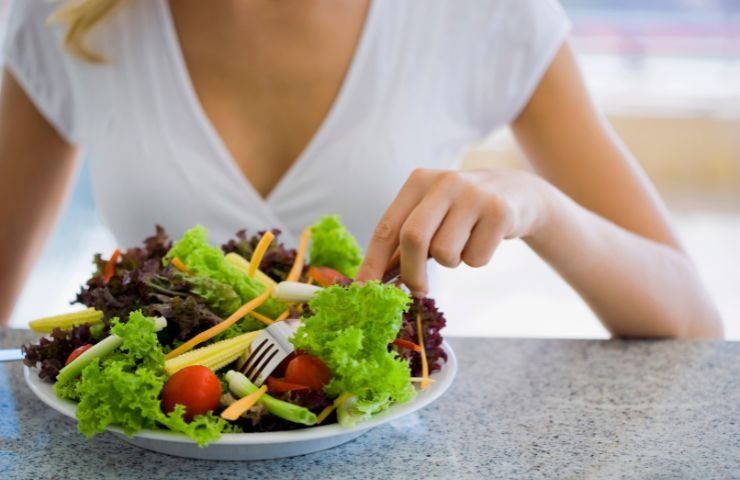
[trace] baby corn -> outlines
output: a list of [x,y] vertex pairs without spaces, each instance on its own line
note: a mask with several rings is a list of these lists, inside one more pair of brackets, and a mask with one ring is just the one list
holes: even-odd
[[75,326],[85,324],[91,325],[102,321],[103,313],[92,308],[89,308],[81,311],[41,318],[29,322],[29,326],[33,331],[41,333],[49,333],[55,328],[66,329]]
[[182,369],[188,366],[195,365],[202,365],[214,371],[224,367],[240,357],[243,352],[248,349],[252,341],[260,331],[251,332],[229,339],[220,341],[207,346],[190,351],[165,361],[165,372],[170,376]]

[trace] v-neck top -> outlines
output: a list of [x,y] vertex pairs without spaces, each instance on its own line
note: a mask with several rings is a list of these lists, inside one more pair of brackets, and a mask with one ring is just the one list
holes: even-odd
[[46,20],[58,4],[40,0],[16,0],[11,10],[5,42],[5,64],[37,108],[68,142],[81,146],[90,164],[94,195],[100,216],[122,246],[136,245],[160,223],[175,237],[198,223],[208,227],[213,242],[222,242],[243,227],[253,231],[279,227],[286,243],[294,245],[302,229],[324,214],[336,213],[365,246],[374,227],[411,172],[417,168],[456,169],[466,148],[499,127],[510,123],[524,107],[569,31],[570,23],[556,0],[371,0],[361,36],[337,97],[313,138],[265,199],[260,195],[243,174],[202,107],[188,73],[167,0],[127,0],[89,34],[88,42],[108,60],[101,65],[87,63],[61,51],[62,26],[48,26]]

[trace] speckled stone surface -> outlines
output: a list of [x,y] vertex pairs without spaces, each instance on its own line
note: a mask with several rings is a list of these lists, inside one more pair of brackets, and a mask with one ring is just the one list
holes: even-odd
[[[24,385],[20,362],[0,365],[0,479],[75,479],[100,478],[173,479],[300,478],[323,479],[424,478],[672,478],[709,479],[740,478],[740,343],[684,342],[529,340],[454,338],[450,342],[459,358],[459,374],[448,394],[421,412],[373,430],[358,439],[334,449],[300,457],[258,462],[216,462],[182,459],[144,451],[104,433],[90,442],[77,433],[74,422],[45,407]],[[12,347],[34,337],[29,331],[0,330],[0,347]]]

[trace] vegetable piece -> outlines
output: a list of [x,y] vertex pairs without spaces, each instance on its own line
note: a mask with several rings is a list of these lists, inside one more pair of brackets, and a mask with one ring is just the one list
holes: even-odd
[[[112,352],[123,344],[123,338],[113,333],[86,351],[81,354],[73,361],[60,370],[57,376],[57,382],[64,382],[69,381],[75,378],[81,373],[82,369],[88,365],[97,358],[102,357]],[[167,322],[163,317],[159,317],[154,320],[154,328],[156,332],[166,327]]]
[[355,396],[350,393],[346,392],[335,399],[333,403],[323,409],[320,413],[317,418],[317,424],[321,423],[337,408],[342,405],[353,397]]
[[189,366],[196,365],[207,367],[213,371],[217,371],[235,360],[247,349],[259,332],[251,332],[229,339],[220,341],[207,346],[199,348],[166,360],[164,366],[165,372],[170,376],[183,369]]
[[68,365],[83,353],[89,349],[94,345],[92,344],[86,344],[79,347],[78,347],[70,353],[65,362],[65,366]]
[[277,322],[282,321],[286,319],[290,316],[290,308],[289,308],[285,310],[274,320]]
[[328,215],[323,217],[311,227],[310,266],[325,266],[330,267],[349,277],[354,278],[362,261],[361,249],[355,238],[350,234],[341,222],[339,217],[335,215]]
[[100,323],[103,317],[103,313],[92,308],[88,308],[80,311],[41,318],[29,322],[29,328],[36,332],[43,333],[49,333],[55,328],[66,329],[74,326],[86,324],[89,325]]
[[174,267],[181,272],[188,273],[189,273],[189,271],[185,264],[178,258],[174,257],[171,262]]
[[321,391],[331,380],[331,373],[323,361],[313,355],[303,354],[298,354],[287,364],[285,375],[285,381],[294,384],[305,385],[314,390]]
[[411,377],[410,380],[413,383],[420,383],[424,381],[425,381],[431,384],[431,383],[435,383],[437,381],[435,379],[428,377],[430,378],[425,379],[421,377]]
[[261,322],[268,326],[275,322],[271,319],[255,311],[253,311],[249,313],[249,314]]
[[[223,252],[217,247],[212,246],[208,242],[206,229],[200,225],[185,232],[181,239],[176,242],[162,260],[166,266],[172,258],[177,257],[181,259],[193,273],[185,278],[189,283],[202,285],[194,292],[204,297],[212,308],[217,308],[213,303],[224,300],[223,295],[209,295],[214,285],[219,287],[226,294],[226,287],[238,296],[238,299],[228,299],[229,305],[223,303],[218,306],[220,315],[225,316],[241,305],[257,297],[268,288],[261,281],[244,274],[226,262]],[[278,316],[287,306],[275,299],[269,298],[257,308],[259,312],[271,318]],[[248,320],[257,324],[252,318]]]
[[196,415],[204,414],[215,409],[219,406],[221,394],[221,384],[217,376],[209,368],[199,365],[191,365],[180,370],[168,379],[162,390],[162,411],[168,413],[174,411],[176,405],[181,403],[185,408],[184,419],[189,422]]
[[416,318],[417,325],[418,343],[421,349],[422,377],[421,375],[422,380],[419,387],[423,390],[429,387],[429,372],[428,365],[424,343],[424,338],[422,326],[421,321],[421,315],[417,313],[417,320]]
[[277,284],[277,285],[273,292],[273,297],[283,302],[290,303],[307,303],[317,292],[321,290],[321,287],[310,285],[305,283],[290,281],[285,281]]
[[104,266],[102,276],[103,283],[107,284],[115,274],[115,268],[116,264],[121,257],[121,253],[119,249],[115,249],[109,260],[108,260]]
[[229,317],[213,327],[197,335],[168,353],[165,358],[168,360],[177,356],[190,350],[199,344],[204,342],[224,331],[243,317],[266,301],[270,296],[270,290],[268,289],[257,297],[245,304],[233,313]]
[[[277,282],[286,280],[288,274],[294,263],[296,253],[295,249],[286,248],[284,244],[279,241],[280,234],[280,230],[276,229],[270,229],[275,237],[260,263],[259,268],[270,279]],[[221,246],[222,251],[227,254],[232,252],[238,254],[245,259],[251,258],[258,243],[264,232],[259,232],[256,234],[248,237],[244,229],[236,233],[236,238],[230,240]],[[255,276],[259,278],[259,273]]]
[[345,416],[345,425],[350,425],[384,409],[394,402],[402,403],[411,399],[416,393],[410,381],[410,372],[408,363],[399,359],[396,352],[388,350],[388,344],[396,338],[402,322],[402,315],[410,300],[406,293],[393,285],[383,285],[375,280],[364,284],[354,283],[348,287],[334,286],[323,288],[309,303],[309,309],[314,315],[302,318],[303,322],[291,340],[296,348],[319,358],[326,364],[332,374],[332,379],[323,391],[332,397],[348,392],[357,396],[358,400],[350,410],[351,415]]
[[[225,255],[225,259],[228,264],[234,268],[247,275],[250,267],[250,262],[240,255],[232,252]],[[257,269],[254,275],[254,278],[262,282],[265,286],[274,288],[278,283],[259,269]]]
[[288,281],[298,281],[304,268],[304,259],[308,244],[311,234],[311,230],[308,228],[301,233],[300,242],[293,265],[286,279]]
[[[430,374],[440,370],[447,360],[447,355],[443,347],[443,339],[440,331],[445,327],[446,321],[442,312],[437,308],[433,299],[429,298],[418,299],[414,298],[409,310],[403,314],[403,323],[397,337],[414,343],[418,341],[416,316],[421,315],[421,322],[424,335],[424,345]],[[421,353],[411,350],[402,350],[398,352],[400,358],[409,362],[412,376],[420,377],[422,373]]]
[[[53,384],[59,372],[64,366],[64,361],[74,349],[82,345],[99,341],[103,337],[95,338],[91,333],[91,328],[87,325],[80,325],[64,330],[55,327],[51,333],[38,339],[36,343],[22,345],[21,350],[25,357],[23,362],[27,367],[38,368],[38,377],[45,381]],[[102,326],[102,322],[93,326]]]
[[250,264],[247,273],[249,277],[254,277],[256,272],[258,269],[261,261],[270,244],[274,238],[274,234],[270,231],[266,231],[261,238],[250,260]]
[[[276,399],[268,395],[263,395],[259,401],[270,413],[276,416],[292,422],[310,426],[316,424],[316,415],[306,408]],[[225,376],[228,383],[230,391],[237,397],[243,397],[258,390],[258,388],[241,373],[231,370]]]
[[232,421],[236,420],[244,413],[254,406],[267,391],[267,386],[263,385],[253,392],[243,397],[232,404],[221,413],[221,418]]
[[58,395],[79,401],[76,414],[80,432],[89,437],[101,432],[108,426],[114,424],[122,429],[129,436],[144,428],[158,428],[165,427],[177,432],[182,432],[202,446],[217,439],[223,431],[232,429],[226,421],[210,414],[196,416],[190,423],[184,419],[185,409],[182,405],[177,405],[172,413],[165,415],[161,409],[160,394],[166,378],[162,369],[164,356],[155,331],[154,318],[144,316],[138,311],[130,313],[128,322],[122,324],[116,319],[112,320],[111,332],[123,339],[120,349],[103,358],[97,358],[83,369],[79,381],[57,382],[54,387]]
[[411,350],[415,352],[421,352],[422,350],[421,346],[411,341],[397,338],[392,342],[392,344],[401,348]]
[[328,267],[310,266],[308,272],[308,279],[314,281],[319,285],[324,287],[336,284],[347,286],[353,281],[332,268]]
[[296,391],[309,390],[309,386],[294,383],[290,383],[284,380],[278,378],[272,377],[268,377],[267,382],[268,390],[272,393],[283,393],[292,391]]

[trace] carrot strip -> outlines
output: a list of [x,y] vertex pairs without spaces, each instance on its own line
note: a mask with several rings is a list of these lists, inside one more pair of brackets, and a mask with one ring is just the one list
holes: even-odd
[[190,350],[199,344],[208,340],[227,329],[250,312],[264,303],[271,296],[271,289],[266,288],[264,292],[239,308],[226,319],[214,326],[200,333],[167,354],[164,359],[170,359]]
[[120,250],[116,248],[112,254],[110,258],[106,263],[103,268],[102,277],[104,283],[107,284],[114,275],[115,273],[115,266],[119,259],[121,255]]
[[[410,380],[413,383],[421,383],[424,379],[421,377],[411,377]],[[436,382],[436,380],[432,378],[429,378],[425,381],[432,383]]]
[[288,308],[280,314],[275,320],[276,322],[285,320],[286,319],[287,319],[290,314],[290,308]]
[[267,391],[267,386],[263,385],[257,390],[236,401],[223,411],[220,416],[226,420],[233,421],[239,418],[242,414],[250,409]]
[[171,261],[172,266],[173,266],[178,270],[181,272],[189,272],[189,270],[186,266],[178,257],[174,257]]
[[288,281],[298,281],[303,270],[304,264],[304,259],[311,233],[310,227],[303,230],[300,238],[300,242],[293,265],[286,279]]
[[249,314],[266,325],[270,325],[274,323],[274,321],[268,317],[261,314],[255,311],[253,311],[249,313]]
[[350,398],[351,398],[353,394],[348,392],[345,392],[334,400],[332,404],[326,407],[321,411],[317,417],[317,424],[321,423],[337,408]]
[[396,338],[392,343],[394,345],[403,348],[411,350],[415,352],[421,352],[421,348],[419,345],[408,340]]
[[253,277],[258,269],[262,259],[267,250],[267,249],[274,238],[274,234],[268,230],[263,235],[260,239],[257,245],[249,262],[248,276]]
[[420,388],[423,390],[429,387],[429,371],[427,358],[425,348],[424,341],[424,337],[422,329],[421,317],[420,313],[417,313],[416,322],[418,338],[418,343],[421,349],[422,375],[422,379],[420,383]]

